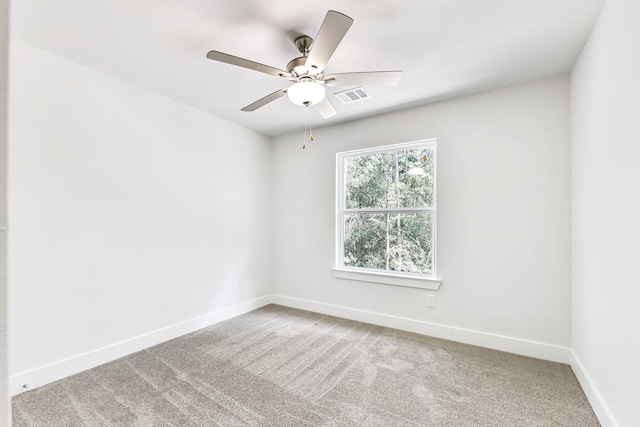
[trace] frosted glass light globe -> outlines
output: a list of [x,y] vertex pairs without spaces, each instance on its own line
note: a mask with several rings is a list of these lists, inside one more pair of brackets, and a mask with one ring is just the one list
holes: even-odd
[[306,106],[320,103],[325,98],[325,87],[322,85],[313,81],[304,81],[304,80],[294,84],[288,88],[287,93],[289,100],[296,105],[302,105]]

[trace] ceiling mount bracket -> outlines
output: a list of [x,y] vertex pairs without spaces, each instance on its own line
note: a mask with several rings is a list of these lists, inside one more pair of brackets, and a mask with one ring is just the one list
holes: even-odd
[[299,52],[305,56],[305,57],[308,56],[313,40],[311,37],[307,36],[298,36],[294,41],[294,43]]

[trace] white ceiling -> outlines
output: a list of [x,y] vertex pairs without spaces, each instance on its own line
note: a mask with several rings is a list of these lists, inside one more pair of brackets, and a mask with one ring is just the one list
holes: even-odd
[[[11,37],[269,136],[280,135],[303,127],[308,115],[315,126],[328,125],[570,71],[605,0],[329,0],[312,2],[296,0],[15,0],[11,4]],[[365,86],[372,98],[345,105],[331,94],[348,88],[328,88],[329,98],[339,114],[324,121],[315,110],[293,105],[284,97],[254,112],[241,112],[241,108],[289,83],[283,79],[206,59],[206,53],[213,49],[283,69],[289,61],[300,55],[291,41],[294,33],[315,37],[328,9],[337,10],[352,17],[355,21],[326,67],[325,73],[403,69],[403,77],[399,86]]]

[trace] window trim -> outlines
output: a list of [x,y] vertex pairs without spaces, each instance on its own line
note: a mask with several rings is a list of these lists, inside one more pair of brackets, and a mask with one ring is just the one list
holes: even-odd
[[381,284],[431,290],[438,290],[441,284],[442,280],[434,277],[425,277],[421,275],[412,275],[408,273],[388,273],[380,270],[365,269],[361,268],[336,267],[332,269],[332,273],[335,278],[349,280],[369,282]]
[[[441,281],[437,276],[436,264],[437,260],[437,138],[431,138],[422,140],[354,150],[336,153],[336,180],[335,195],[336,199],[335,212],[335,258],[332,270],[333,276],[340,279],[363,281],[399,286],[435,290],[439,288]],[[421,212],[430,211],[432,224],[432,275],[390,271],[357,267],[344,266],[344,215],[352,210],[345,208],[345,196],[344,192],[345,178],[345,159],[365,155],[373,155],[378,153],[408,149],[426,146],[434,146],[433,171],[433,205],[427,209],[419,208],[414,209]],[[395,209],[370,209],[371,213],[392,211],[399,212]],[[411,211],[410,207],[404,211]]]

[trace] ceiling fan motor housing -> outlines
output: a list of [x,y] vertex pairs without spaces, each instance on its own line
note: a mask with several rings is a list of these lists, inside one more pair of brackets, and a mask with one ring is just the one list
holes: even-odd
[[294,59],[287,64],[287,71],[291,74],[296,77],[300,77],[308,75],[309,71],[305,65],[307,58],[305,57],[299,57]]

